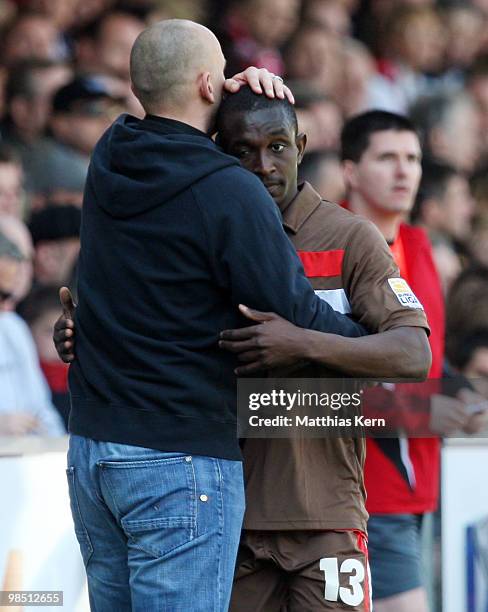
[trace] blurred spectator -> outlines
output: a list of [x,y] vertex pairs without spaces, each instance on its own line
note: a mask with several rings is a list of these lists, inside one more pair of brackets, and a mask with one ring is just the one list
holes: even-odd
[[427,157],[450,164],[459,170],[468,173],[472,173],[477,164],[480,151],[480,120],[478,111],[472,99],[468,94],[462,92],[455,94],[441,94],[420,100],[411,110],[411,118],[419,129],[424,153]]
[[34,276],[36,284],[45,285],[72,285],[72,277],[79,253],[80,243],[79,238],[81,218],[81,211],[78,207],[70,205],[48,206],[32,215],[29,226],[34,245]]
[[35,182],[36,190],[48,196],[53,192],[63,190],[82,193],[91,152],[98,139],[113,120],[123,109],[120,98],[115,98],[102,79],[94,77],[78,77],[57,91],[53,100],[53,111],[49,122],[53,137],[48,148],[36,160],[36,174],[30,178]]
[[337,151],[339,143],[340,131],[343,123],[341,111],[337,103],[333,100],[325,95],[315,94],[313,90],[297,92],[296,99],[296,108],[299,130],[307,134],[307,149],[309,152],[330,150]]
[[446,300],[447,308],[446,331],[446,350],[449,359],[452,363],[456,363],[455,353],[457,349],[458,339],[469,335],[482,328],[488,328],[488,267],[478,265],[470,267],[462,272],[453,284]]
[[461,272],[462,268],[461,258],[457,253],[452,244],[448,239],[441,235],[436,235],[431,240],[433,255],[434,260],[439,277],[443,294],[446,296],[452,284]]
[[320,25],[306,24],[298,29],[287,47],[285,56],[287,69],[286,70],[287,77],[296,81],[305,81],[307,85],[323,95],[338,96],[342,74],[342,47],[340,37]]
[[469,252],[475,263],[488,267],[488,218],[484,217],[477,220],[469,242]]
[[123,99],[113,95],[109,88],[107,88],[104,80],[94,77],[78,77],[57,91],[53,101],[53,111],[50,123],[51,130],[57,141],[84,156],[89,156],[99,138],[105,130],[123,109]]
[[27,60],[12,68],[7,84],[6,93],[7,116],[1,127],[2,138],[14,148],[20,156],[24,170],[25,187],[27,192],[31,194],[42,191],[45,180],[43,164],[53,144],[45,135],[45,131],[52,108],[51,104],[53,93],[70,79],[71,70],[66,64],[47,60]]
[[472,0],[472,4],[476,7],[480,9],[485,16],[486,17],[488,17],[488,0]]
[[488,327],[475,329],[475,330],[467,335],[456,337],[455,345],[455,349],[450,356],[451,363],[465,376],[471,380],[471,382],[478,392],[488,398]]
[[22,165],[19,158],[10,146],[0,143],[0,214],[5,214],[12,215],[22,219],[23,207],[23,174]]
[[64,31],[68,30],[73,24],[76,18],[75,10],[78,4],[83,4],[78,0],[23,0],[23,7],[35,12],[40,13],[49,17],[59,30]]
[[[148,25],[166,19],[174,18],[183,19],[187,19],[207,25],[209,16],[209,8],[207,0],[156,0],[147,18]],[[220,5],[217,10],[222,10]]]
[[307,153],[299,167],[300,182],[306,181],[312,184],[317,192],[325,199],[337,203],[342,201],[345,197],[345,186],[342,168],[342,164],[338,154],[331,152],[318,152],[314,153]]
[[78,29],[74,36],[75,40],[75,52],[77,63],[77,69],[80,74],[93,75],[104,84],[114,97],[125,98],[125,103],[129,112],[136,116],[142,117],[144,112],[139,102],[131,90],[129,74],[130,50],[135,40],[144,27],[143,20],[131,12],[118,10],[99,15],[97,19]]
[[14,66],[10,72],[6,87],[7,118],[2,127],[2,137],[18,147],[34,146],[44,134],[50,113],[53,94],[71,78],[71,70],[65,63],[48,60],[33,59],[24,61]]
[[8,77],[8,71],[5,66],[0,66],[0,121],[4,117],[6,110],[6,85]]
[[468,181],[464,175],[449,165],[437,163],[428,163],[424,165],[423,174],[415,206],[415,221],[424,226],[432,237],[437,234],[441,234],[453,242],[462,243],[468,239],[471,229],[471,223],[475,210],[475,204]]
[[52,401],[62,416],[66,427],[68,422],[69,406],[69,397],[67,376],[68,372],[68,365],[62,362],[58,356],[52,340],[54,324],[59,316],[60,303],[57,286],[39,286],[32,291],[23,302],[19,305],[18,312],[29,326],[38,354],[41,369],[48,383],[52,396]]
[[113,76],[129,82],[129,69],[130,51],[135,40],[144,27],[144,23],[132,14],[127,12],[113,11],[102,15],[93,23],[86,27],[77,37],[77,68],[82,73]]
[[351,19],[350,8],[345,0],[305,0],[303,10],[303,21],[320,25],[336,33],[341,36],[348,36],[351,31]]
[[447,41],[445,58],[446,68],[463,71],[469,68],[476,57],[481,47],[483,33],[486,26],[486,22],[481,11],[471,4],[466,2],[459,1],[454,4],[447,7],[444,12],[446,26]]
[[93,22],[101,15],[111,9],[115,5],[117,0],[83,0],[76,3],[73,17],[76,25],[80,27]]
[[408,111],[409,106],[420,96],[431,90],[436,83],[431,75],[436,73],[441,69],[446,37],[442,22],[436,10],[430,7],[399,5],[391,14],[385,33],[386,46],[385,55],[378,64],[380,74],[371,81],[369,107],[387,110],[404,114]]
[[66,432],[60,418],[50,399],[49,390],[40,370],[34,343],[26,325],[18,315],[5,309],[4,304],[12,296],[17,282],[18,268],[22,255],[15,246],[4,235],[0,233],[0,389],[0,435],[20,435],[33,434],[51,436],[61,435]]
[[346,118],[363,112],[367,109],[369,101],[369,92],[370,84],[375,74],[375,65],[374,60],[367,47],[355,39],[350,38],[344,40],[343,51],[342,76],[339,103]]
[[475,332],[466,338],[462,344],[462,353],[460,356],[460,366],[463,373],[467,376],[474,378],[481,377],[488,378],[488,327],[480,330],[475,330]]
[[0,0],[0,28],[4,28],[6,24],[12,21],[16,13],[16,7],[13,0]]
[[66,50],[60,37],[60,33],[51,18],[38,12],[25,11],[20,13],[7,28],[2,37],[2,52],[1,56],[4,64],[10,67],[22,60],[31,59],[58,60],[66,58]]
[[480,128],[482,155],[488,160],[488,53],[478,57],[471,66],[467,74],[466,86],[468,91],[471,95],[478,108],[480,120]]
[[488,167],[483,163],[471,177],[471,189],[476,202],[476,221],[488,222]]
[[10,298],[4,302],[3,307],[11,310],[15,309],[16,305],[28,294],[32,286],[33,274],[33,254],[34,250],[30,233],[25,224],[17,217],[10,215],[0,214],[0,231],[9,241],[13,243],[22,256],[22,260],[17,267],[17,277],[15,287]]
[[227,60],[227,74],[232,75],[252,65],[265,68],[276,74],[280,75],[284,74],[284,64],[280,49],[294,31],[298,24],[301,0],[242,0],[238,2],[233,2],[225,18],[221,38],[223,50]]
[[470,191],[470,186],[465,176],[447,164],[430,163],[425,165],[421,182],[411,220],[427,229],[433,246],[434,258],[445,295],[450,286],[461,270],[461,262],[458,255],[459,248],[464,246],[470,236],[471,224],[475,210],[475,203]]

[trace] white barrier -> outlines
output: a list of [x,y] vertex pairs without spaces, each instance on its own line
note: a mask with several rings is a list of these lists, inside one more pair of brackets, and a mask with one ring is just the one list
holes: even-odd
[[[70,612],[89,612],[84,570],[78,545],[74,533],[69,504],[66,474],[66,439],[29,441],[1,440],[0,445],[0,546],[0,584],[2,590],[63,591],[63,607],[46,606],[41,609],[51,611],[66,610]],[[12,607],[1,608],[13,612]]]
[[442,451],[442,589],[443,612],[470,612],[467,602],[467,583],[466,579],[467,569],[467,527],[488,516],[488,439],[451,439],[446,441]]
[[[70,612],[89,612],[84,570],[71,519],[65,470],[67,440],[0,440],[0,590],[63,591],[64,607],[46,606],[41,609],[53,612],[64,609]],[[466,527],[488,515],[488,439],[475,440],[448,440],[442,451],[442,612],[468,612],[466,601]],[[1,611],[20,612],[22,608],[0,607]]]

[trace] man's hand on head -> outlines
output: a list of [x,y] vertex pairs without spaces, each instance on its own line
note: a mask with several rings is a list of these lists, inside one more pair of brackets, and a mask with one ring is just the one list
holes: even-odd
[[284,99],[286,97],[292,105],[296,102],[290,89],[286,86],[281,78],[271,73],[266,68],[259,69],[255,67],[248,67],[245,71],[241,72],[226,80],[224,86],[225,90],[230,93],[236,93],[242,85],[248,85],[254,93],[259,94],[264,93],[267,97]]
[[56,350],[60,358],[66,363],[71,363],[75,357],[74,351],[75,337],[75,332],[74,315],[76,308],[71,292],[67,287],[62,287],[59,292],[60,299],[63,310],[63,312],[54,325],[53,340]]
[[302,346],[305,341],[306,330],[298,327],[274,313],[257,311],[240,304],[239,310],[247,318],[259,324],[239,329],[221,331],[219,346],[224,349],[236,354],[238,359],[246,364],[236,368],[235,373],[239,375],[245,375],[260,371],[297,364],[303,359]]

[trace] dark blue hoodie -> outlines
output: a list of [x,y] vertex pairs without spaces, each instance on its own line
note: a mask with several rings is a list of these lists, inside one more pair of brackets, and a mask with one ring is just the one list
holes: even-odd
[[352,336],[362,335],[364,330],[348,318],[334,313],[326,303],[317,298],[303,274],[302,266],[282,228],[278,209],[259,180],[241,167],[237,159],[223,153],[204,133],[180,122],[149,116],[142,120],[122,115],[97,143],[90,166],[84,195],[79,268],[79,304],[76,314],[76,360],[70,368],[71,411],[70,432],[95,439],[144,446],[151,448],[234,459],[241,458],[236,436],[235,356],[218,348],[219,331],[242,325],[237,306],[240,302],[264,311],[275,311],[300,326]]

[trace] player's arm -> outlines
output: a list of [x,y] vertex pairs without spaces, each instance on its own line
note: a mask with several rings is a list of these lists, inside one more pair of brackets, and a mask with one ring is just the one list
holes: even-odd
[[260,324],[245,329],[225,331],[221,338],[221,347],[236,353],[245,364],[237,372],[243,374],[274,367],[291,365],[301,360],[308,360],[353,376],[404,378],[424,378],[428,373],[431,362],[431,353],[427,338],[428,325],[421,305],[400,277],[386,242],[374,225],[368,222],[355,220],[345,252],[342,272],[345,290],[353,316],[372,330],[382,332],[365,338],[357,339],[345,338],[296,327],[272,313],[259,313],[244,309],[243,314]]
[[314,362],[335,370],[354,376],[374,377],[423,378],[427,375],[431,361],[431,352],[424,329],[413,327],[399,327],[379,334],[358,338],[348,338],[298,327],[274,313],[261,312],[240,306],[241,313],[258,324],[246,328],[222,331],[219,344],[221,348],[234,352],[243,364],[237,368],[236,373],[240,375],[249,374],[262,370],[292,365],[303,360]]

